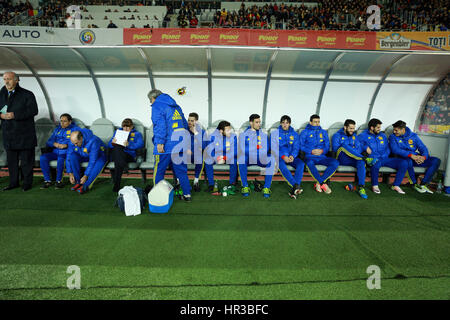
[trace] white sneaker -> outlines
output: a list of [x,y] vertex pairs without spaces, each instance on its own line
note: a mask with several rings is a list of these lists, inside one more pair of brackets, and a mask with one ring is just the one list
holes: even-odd
[[322,189],[320,184],[318,183],[317,182],[314,186],[315,190],[318,192],[322,192]]
[[426,190],[424,191],[431,194],[433,194],[433,190],[432,192],[426,185],[422,185],[422,189]]
[[379,185],[375,186],[372,186],[372,191],[377,194],[380,194],[381,192],[378,186]]
[[391,189],[399,193],[400,194],[405,194],[405,192],[398,186],[392,186]]

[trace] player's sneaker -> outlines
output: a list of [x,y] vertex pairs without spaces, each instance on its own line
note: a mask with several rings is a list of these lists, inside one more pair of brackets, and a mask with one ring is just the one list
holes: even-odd
[[288,193],[288,194],[292,199],[296,199],[297,197],[295,193],[295,187],[293,187]]
[[424,191],[431,194],[435,193],[429,189],[426,185],[420,185],[422,186],[422,189],[426,190]]
[[325,183],[321,185],[321,189],[327,194],[330,194],[332,192],[330,187]]
[[392,186],[391,189],[399,193],[400,194],[405,194],[405,192],[398,186]]
[[214,189],[214,186],[213,185],[209,185],[208,188],[208,192],[212,193]]
[[55,187],[55,189],[60,189],[64,188],[65,184],[61,181],[57,181]]
[[83,194],[87,193],[88,190],[81,185],[81,187],[76,190],[79,194]]
[[52,184],[52,182],[50,181],[44,181],[44,182],[40,188],[41,189],[45,189],[49,188]]
[[315,190],[318,192],[322,192],[322,189],[320,184],[318,183],[317,182],[314,186]]
[[420,185],[416,183],[414,186],[414,188],[417,192],[421,193],[425,193],[427,192],[423,185]]
[[84,186],[81,184],[76,184],[75,186],[71,187],[72,192],[73,191],[76,191]]
[[194,192],[199,192],[201,190],[198,182],[193,184],[193,188]]
[[372,191],[377,194],[381,194],[381,192],[378,186],[372,186]]
[[241,192],[244,197],[248,197],[250,192],[250,188],[248,186],[246,187],[242,187]]
[[361,198],[365,199],[369,198],[368,197],[364,188],[360,188],[358,192],[361,197]]
[[270,188],[263,188],[262,193],[263,191],[263,197],[265,198],[269,198],[271,193],[271,192]]
[[181,196],[182,200],[184,200],[186,202],[192,202],[191,195],[183,195]]

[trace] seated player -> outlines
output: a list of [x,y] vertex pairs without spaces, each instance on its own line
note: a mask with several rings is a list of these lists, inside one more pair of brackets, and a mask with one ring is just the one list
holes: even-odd
[[[324,192],[328,194],[332,192],[330,187],[328,186],[327,182],[335,172],[339,164],[339,163],[336,159],[326,156],[330,148],[329,138],[327,132],[320,127],[320,118],[316,113],[310,117],[310,122],[300,135],[300,157],[304,162],[310,174],[317,183],[313,186],[317,192]],[[327,168],[321,176],[318,170],[317,171],[316,165],[322,165],[327,167]]]
[[[196,193],[200,191],[199,178],[202,174],[204,165],[203,152],[208,144],[208,140],[206,132],[202,129],[200,124],[198,122],[199,117],[197,113],[190,113],[188,117],[188,125],[190,136],[190,150],[187,151],[188,155],[190,155],[190,163],[195,164],[195,167],[193,189]],[[208,179],[209,188],[207,189],[212,191],[214,183],[214,180],[211,181]],[[205,166],[205,171],[213,169]]]
[[122,121],[121,127],[122,126],[121,130],[129,132],[128,139],[124,142],[125,146],[120,145],[116,144],[117,140],[114,135],[111,139],[108,144],[108,146],[111,150],[111,158],[114,163],[113,180],[114,185],[113,188],[113,192],[117,192],[121,189],[120,187],[122,174],[124,170],[128,168],[128,162],[136,162],[136,150],[140,149],[144,147],[144,140],[141,133],[134,128],[134,124],[132,120],[127,118]]
[[378,119],[373,118],[369,121],[367,129],[357,136],[357,138],[362,145],[362,150],[365,150],[370,157],[379,160],[370,168],[371,176],[372,191],[377,194],[380,194],[381,192],[378,186],[378,179],[379,171],[382,166],[392,168],[397,170],[396,176],[392,188],[395,191],[401,194],[405,194],[405,192],[399,187],[406,173],[408,167],[408,163],[406,160],[398,158],[389,158],[390,150],[388,140],[385,134],[381,130],[381,126],[382,122]]
[[[283,115],[280,120],[280,125],[277,130],[271,134],[271,142],[272,150],[278,161],[278,166],[281,173],[284,178],[288,183],[288,185],[292,188],[289,193],[289,197],[296,199],[297,195],[301,194],[304,190],[300,187],[303,176],[304,162],[298,157],[300,146],[299,135],[291,126],[291,119],[288,115]],[[287,166],[288,164],[296,169],[294,177]]]
[[238,164],[239,175],[241,179],[242,187],[241,192],[244,197],[248,197],[250,192],[247,179],[247,167],[250,165],[256,165],[265,169],[265,179],[264,186],[262,191],[265,198],[269,198],[271,193],[270,186],[271,186],[272,178],[275,172],[276,162],[274,156],[270,154],[270,141],[268,135],[261,130],[261,117],[257,114],[252,114],[249,118],[250,126],[243,132],[239,135]]
[[[93,134],[91,130],[87,129],[80,129],[80,130],[72,132],[70,138],[71,142],[66,160],[66,169],[69,174],[71,184],[75,184],[70,190],[76,191],[81,194],[86,193],[92,186],[97,177],[102,171],[107,162],[106,153],[106,147],[102,140]],[[82,162],[88,162],[88,165],[82,177],[80,177],[81,173],[80,171]]]
[[365,186],[366,170],[365,164],[366,162],[371,165],[375,164],[379,160],[367,157],[367,153],[363,150],[362,145],[356,137],[355,130],[355,120],[347,119],[344,124],[344,127],[334,134],[332,138],[332,149],[335,154],[336,152],[336,157],[341,165],[353,166],[357,169],[358,185],[358,194],[364,199],[368,199],[364,186]]
[[[421,193],[433,193],[427,186],[434,174],[438,170],[441,161],[439,158],[430,156],[427,148],[418,136],[418,135],[410,130],[403,121],[400,120],[393,124],[393,134],[390,135],[389,140],[391,150],[393,154],[400,157],[400,158],[408,160],[408,170],[407,170],[411,183],[414,184],[415,190]],[[417,183],[414,171],[414,167],[423,167],[427,168],[425,175],[420,184]]]
[[72,123],[72,116],[66,113],[60,116],[60,124],[53,132],[46,144],[46,147],[53,148],[52,152],[42,154],[40,157],[40,166],[42,170],[44,178],[44,182],[40,189],[49,188],[52,184],[50,170],[50,161],[57,160],[56,189],[64,188],[64,184],[62,180],[64,170],[68,147],[70,143],[70,133],[79,129],[76,125]]
[[231,124],[227,121],[221,121],[214,132],[210,135],[210,143],[206,149],[205,160],[205,167],[209,185],[210,191],[214,192],[212,187],[214,182],[214,175],[213,164],[230,164],[229,186],[230,190],[234,192],[237,178],[238,168],[237,164],[238,144],[236,134],[232,132]]

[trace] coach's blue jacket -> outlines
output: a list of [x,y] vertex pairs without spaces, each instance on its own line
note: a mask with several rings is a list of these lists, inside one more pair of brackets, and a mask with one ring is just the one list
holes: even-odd
[[[128,139],[128,146],[124,148],[124,152],[125,152],[129,154],[134,158],[136,158],[136,150],[144,147],[144,141],[141,133],[134,128],[130,131],[127,141]],[[110,149],[114,148],[114,144],[113,146],[112,141],[114,139],[114,135],[110,140],[108,144],[108,146]],[[120,130],[124,130],[121,128],[117,129]]]
[[[300,133],[300,150],[305,152],[306,156],[311,157],[316,157],[325,156],[328,152],[330,148],[329,138],[327,132],[319,126],[313,126],[308,124],[306,128]],[[323,153],[320,155],[314,155],[311,153],[313,149],[322,149]]]
[[[78,130],[82,132],[83,138],[82,146],[80,147],[73,145],[75,144],[70,143],[67,157],[73,152],[78,154],[82,157],[88,158],[89,159],[87,167],[84,174],[87,176],[89,176],[95,164],[98,160],[105,161],[106,163],[106,146],[101,139],[93,134],[91,130],[85,128]],[[70,166],[66,166],[67,172],[70,173],[72,172]]]
[[424,156],[427,158],[429,157],[429,153],[427,147],[423,143],[416,133],[413,132],[407,127],[404,135],[398,137],[394,135],[396,134],[391,134],[389,138],[389,142],[392,153],[405,158],[409,157],[409,155],[419,155]]
[[362,150],[365,151],[369,146],[372,151],[369,157],[383,159],[389,157],[390,151],[388,140],[385,134],[382,132],[376,135],[370,132],[368,128],[366,130],[359,134],[357,137],[362,146]]
[[357,138],[356,133],[349,137],[344,131],[344,127],[337,132],[333,135],[332,140],[332,151],[336,153],[336,158],[339,156],[340,152],[343,152],[350,156],[354,158],[358,158],[362,159],[364,157],[360,154],[365,150],[362,149],[362,145]]
[[238,163],[242,164],[250,157],[253,159],[268,159],[267,157],[270,151],[270,140],[268,135],[261,130],[252,130],[250,125],[246,130],[239,135],[239,148]]
[[[183,139],[189,139],[189,137],[186,131],[182,132],[183,138],[179,135],[175,142],[170,140],[173,133],[179,131],[188,130],[188,125],[184,115],[180,106],[178,106],[173,98],[166,94],[162,94],[157,97],[152,105],[152,113],[151,117],[153,124],[153,133],[154,153],[155,155],[160,154],[157,150],[157,144],[164,144],[164,154],[170,154],[175,146]],[[182,141],[188,144],[189,140],[187,141]]]
[[300,149],[300,142],[298,133],[290,126],[288,131],[283,130],[281,125],[277,128],[277,132],[272,132],[271,137],[271,149],[274,154],[280,158],[284,156],[288,157],[290,156],[297,157]]
[[219,130],[216,129],[210,136],[210,142],[207,148],[207,154],[209,159],[207,163],[210,164],[215,163],[217,158],[220,156],[224,156],[227,164],[237,164],[238,147],[237,136],[235,133],[232,133],[229,138],[221,134]]
[[[58,156],[62,156],[67,154],[70,144],[70,138],[71,132],[81,130],[73,123],[71,123],[68,127],[63,129],[60,124],[57,128],[56,127],[52,134],[48,140],[46,144],[50,147],[54,148],[53,150],[53,153],[57,154]],[[68,148],[64,149],[59,149],[53,147],[55,142],[60,144],[64,144],[68,145]]]

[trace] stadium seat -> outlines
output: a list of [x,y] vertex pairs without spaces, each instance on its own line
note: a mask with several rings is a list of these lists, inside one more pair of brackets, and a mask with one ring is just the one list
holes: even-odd
[[35,148],[35,165],[39,167],[39,162],[41,154],[41,148],[42,148],[46,147],[46,143],[52,134],[56,126],[55,125],[50,119],[46,118],[41,118],[37,120],[36,119],[35,124],[37,140],[37,145]]
[[81,120],[76,118],[72,118],[72,122],[78,127],[82,129],[87,127],[86,126]]
[[357,130],[356,134],[358,135],[364,131],[364,130],[368,129],[368,125],[365,123],[366,124],[362,124]]
[[301,133],[307,126],[310,122],[307,122],[303,123],[300,127],[297,132],[299,133],[297,134],[301,134]]

